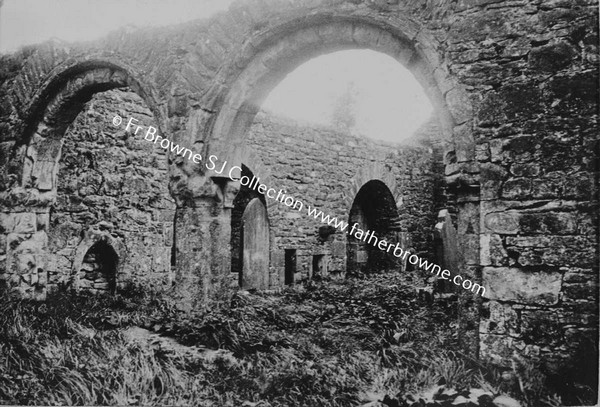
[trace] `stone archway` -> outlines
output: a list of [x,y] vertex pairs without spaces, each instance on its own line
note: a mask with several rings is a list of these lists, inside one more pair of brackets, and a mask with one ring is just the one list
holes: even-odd
[[[335,17],[316,14],[297,20],[289,20],[263,31],[255,37],[248,40],[239,53],[239,57],[230,66],[223,70],[215,92],[220,93],[219,105],[214,107],[218,113],[215,119],[209,122],[207,130],[211,152],[236,160],[247,131],[266,96],[288,73],[311,58],[331,52],[348,49],[369,49],[387,54],[409,69],[422,85],[434,107],[441,126],[444,147],[448,157],[457,157],[460,162],[474,158],[474,144],[470,138],[469,122],[472,114],[464,88],[456,84],[445,70],[436,54],[436,44],[434,39],[412,21],[405,20],[400,16],[397,22],[380,21],[374,16],[363,17],[346,16],[341,13]],[[454,133],[460,131],[459,151],[455,151]]]
[[63,276],[62,281],[75,289],[79,289],[97,293],[102,292],[113,294],[121,287],[124,279],[121,270],[121,266],[127,259],[128,255],[125,245],[118,239],[103,231],[91,229],[83,232],[83,237],[73,256],[71,272],[69,277]]
[[[311,58],[331,52],[349,49],[369,49],[387,54],[409,69],[421,84],[432,102],[442,135],[436,142],[443,151],[444,163],[448,165],[446,173],[450,178],[457,173],[465,162],[474,159],[474,144],[470,134],[472,113],[465,89],[457,84],[447,72],[438,55],[436,40],[422,27],[400,16],[396,21],[382,20],[377,13],[359,16],[346,14],[342,11],[333,16],[316,13],[297,18],[281,19],[275,24],[266,24],[265,28],[245,41],[241,48],[237,50],[231,63],[221,69],[210,91],[214,116],[202,124],[204,131],[199,133],[191,142],[205,144],[208,152],[233,165],[241,165],[246,135],[265,97],[288,73]],[[210,289],[211,281],[223,280],[214,273],[226,276],[225,268],[217,270],[213,267],[206,276],[202,277],[205,296],[212,290],[220,291],[218,282]],[[228,212],[226,208],[223,213],[224,219],[214,218],[212,222],[221,226],[212,229],[216,238],[223,239],[223,234],[228,232]],[[201,192],[197,186],[204,185],[211,180],[203,174],[191,174],[187,184]],[[227,254],[220,251],[213,259],[220,263],[227,258]],[[189,264],[202,264],[200,257]],[[197,216],[190,214],[186,223]]]
[[[81,265],[86,254],[78,252],[78,246],[83,243],[82,236],[86,229],[108,230],[116,236],[120,233],[113,221],[119,217],[107,213],[118,211],[116,207],[111,209],[100,203],[109,186],[113,192],[113,198],[117,196],[114,192],[122,190],[123,185],[110,185],[110,175],[119,173],[120,169],[93,167],[103,159],[93,159],[94,155],[102,156],[108,154],[103,148],[86,148],[80,141],[93,138],[102,139],[103,126],[88,134],[81,133],[73,138],[67,154],[62,154],[66,134],[71,134],[70,126],[81,126],[76,120],[94,96],[115,89],[122,89],[139,98],[137,102],[146,103],[145,108],[150,117],[156,110],[154,100],[130,71],[111,62],[91,59],[62,69],[57,69],[34,98],[27,110],[29,115],[15,151],[24,151],[20,186],[7,193],[23,198],[24,202],[15,205],[10,209],[20,214],[30,212],[37,218],[37,231],[34,236],[28,235],[19,236],[20,241],[34,240],[43,243],[27,250],[35,252],[35,267],[31,267],[32,277],[22,282],[19,290],[24,293],[39,291],[43,299],[48,289],[54,289],[67,280],[70,273],[79,273],[80,269],[71,271],[75,264]],[[144,268],[148,274],[167,276],[170,269],[169,257],[173,240],[173,218],[174,206],[164,181],[164,194],[170,202],[169,210],[152,218],[153,227],[160,237],[152,252],[164,254],[160,259],[156,256],[146,262],[133,256],[134,261],[128,266],[122,261],[128,257],[122,253],[118,255],[120,268],[130,268],[125,275],[131,275],[134,268]],[[67,185],[73,178],[59,187],[58,174],[60,166],[69,173],[80,168],[82,173],[79,184]],[[124,149],[130,148],[131,140],[122,142],[133,135],[111,126],[115,133],[109,137]],[[121,112],[115,105],[111,109],[102,112],[100,124],[109,124],[114,114]],[[97,283],[111,292],[116,288],[118,281],[106,281]],[[19,247],[15,245],[16,249],[10,255],[12,264],[17,264],[21,255]],[[136,182],[144,184],[143,177],[125,176],[132,185]],[[73,195],[70,191],[72,187],[81,194],[74,202],[65,202]],[[64,227],[74,223],[68,217],[77,219],[78,226],[64,233]],[[144,245],[142,232],[139,242],[130,246],[135,249]],[[22,273],[15,268],[7,268],[8,275]],[[95,208],[96,216],[91,216],[84,206]],[[37,282],[35,288],[27,286],[27,280]],[[137,190],[149,190],[150,186],[138,185]],[[158,123],[151,123],[160,127],[161,117],[155,117]],[[127,161],[126,151],[120,153]],[[105,264],[117,264],[111,260]],[[164,165],[165,174],[168,168]]]
[[266,208],[263,202],[258,198],[253,198],[248,204],[245,209],[242,218],[242,231],[241,235],[242,247],[242,267],[239,280],[241,288],[246,289],[252,288],[262,290],[269,288],[269,223]]
[[347,235],[347,269],[349,274],[365,273],[383,271],[397,268],[400,263],[388,253],[379,249],[369,242],[363,233],[357,234],[357,229],[365,233],[372,232],[376,238],[392,242],[398,239],[397,226],[399,219],[395,201],[390,190],[381,180],[371,180],[363,185],[358,192],[351,206],[348,219],[349,227],[354,228],[355,232]]
[[92,246],[86,253],[83,259],[82,264],[77,276],[80,289],[96,293],[101,292],[112,294],[116,293],[116,288],[118,257],[113,249],[103,241],[99,241]]
[[[139,95],[148,105],[153,114],[158,114],[155,102],[146,89],[128,70],[112,62],[97,60],[90,60],[67,68],[55,75],[33,100],[28,110],[29,118],[24,122],[28,124],[24,129],[21,142],[27,145],[21,179],[21,187],[36,189],[40,192],[55,191],[56,185],[56,178],[64,134],[69,126],[94,94],[112,89],[129,88]],[[156,126],[160,127],[162,120],[159,115]]]

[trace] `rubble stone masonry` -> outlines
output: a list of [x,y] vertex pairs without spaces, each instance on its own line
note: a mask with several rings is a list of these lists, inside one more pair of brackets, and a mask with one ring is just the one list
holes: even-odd
[[[339,149],[320,149],[313,135],[283,136],[282,140],[315,157],[301,157],[286,149],[281,163],[274,151],[248,147],[261,138],[249,132],[264,96],[289,72],[313,56],[347,48],[367,48],[389,54],[413,72],[432,101],[439,126],[435,163],[444,173],[443,187],[432,180],[433,196],[447,199],[444,232],[448,256],[464,276],[486,286],[486,299],[473,298],[468,292],[460,294],[461,336],[474,352],[509,368],[513,356],[542,359],[552,371],[597,372],[597,348],[586,343],[597,341],[598,293],[598,2],[594,0],[404,0],[296,0],[251,0],[236,2],[230,9],[211,18],[169,27],[116,32],[99,41],[86,44],[45,43],[0,59],[0,275],[25,293],[42,297],[49,282],[42,277],[55,266],[61,222],[53,222],[51,208],[58,204],[65,224],[93,224],[113,198],[96,194],[99,189],[77,190],[76,199],[98,200],[97,210],[82,218],[58,197],[72,187],[70,177],[82,177],[67,159],[87,155],[64,150],[70,136],[64,133],[94,93],[116,88],[131,89],[145,102],[160,133],[203,154],[215,154],[265,177],[262,166],[274,165],[268,175],[306,195],[306,200],[335,215],[348,213],[332,203],[347,200],[372,165],[388,160],[393,151],[374,153],[374,163],[357,147],[339,143]],[[228,299],[231,283],[232,207],[240,186],[223,178],[207,175],[197,165],[172,156],[164,167],[146,162],[139,168],[166,168],[169,191],[177,208],[174,217],[174,294],[188,309]],[[166,256],[169,222],[157,215],[169,204],[149,205],[150,196],[163,197],[164,186],[137,194],[127,192],[131,207],[123,209],[124,221],[105,213],[114,228],[134,227],[127,241],[152,230],[152,241],[121,245],[126,233],[117,239],[101,227],[83,237],[116,255],[125,268],[124,256],[135,256],[159,275],[166,267],[163,260],[152,260],[142,246],[160,246],[157,256]],[[286,219],[286,213],[271,207],[269,216],[282,230],[271,238],[273,274],[278,276],[282,250],[298,236],[301,271],[315,248],[315,226],[304,226],[305,219]],[[403,152],[389,162],[391,176],[401,188],[409,188],[406,171],[411,165],[418,172],[424,155]],[[124,147],[137,151],[127,137],[107,140],[118,167],[128,171],[127,157],[117,157]],[[105,184],[95,171],[87,171],[91,185],[111,190],[121,182],[116,174],[106,174]],[[412,217],[425,210],[419,201],[401,203]],[[310,171],[338,174],[332,191],[317,188],[333,180]],[[409,219],[416,242],[423,241],[416,231],[428,229],[413,217]],[[133,191],[140,176],[133,171],[121,181]],[[359,158],[367,169],[348,174],[345,167]],[[82,249],[74,254],[88,269],[93,257]],[[77,148],[97,148],[82,133]],[[298,170],[291,180],[284,177],[286,164]],[[272,132],[269,122],[261,124],[266,135]],[[415,179],[427,176],[422,172],[410,175]],[[163,222],[163,237],[155,233]],[[79,225],[63,235],[73,236]],[[147,160],[161,159],[148,153]]]

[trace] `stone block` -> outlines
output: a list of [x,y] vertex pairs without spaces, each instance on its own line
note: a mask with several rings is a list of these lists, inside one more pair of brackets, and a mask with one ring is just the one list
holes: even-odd
[[[457,87],[447,92],[446,97],[446,101],[452,115],[456,123],[461,124],[473,119],[473,113],[472,102],[469,95],[464,87]],[[473,142],[472,134],[466,129],[455,129],[455,134],[459,133],[459,148],[461,147],[468,150],[472,148]],[[473,158],[472,156],[468,157],[465,157],[465,160],[469,160]]]
[[544,105],[544,101],[541,90],[536,83],[526,82],[528,83],[510,83],[503,86],[499,92],[504,107],[503,111],[508,120],[524,120],[532,118],[543,112]]
[[575,299],[580,300],[585,299],[592,300],[596,300],[598,293],[598,283],[595,281],[587,281],[585,282],[564,284],[563,289],[564,295],[571,299]]
[[275,250],[271,252],[271,265],[274,267],[279,268],[283,268],[285,265],[285,255],[283,250]]
[[475,149],[476,159],[481,162],[490,160],[491,157],[490,152],[490,148],[489,143],[484,143],[480,144],[476,144]]
[[480,227],[479,216],[480,209],[478,204],[470,203],[465,203],[461,205],[458,215],[457,213],[457,225],[456,230],[459,235],[468,234],[479,234]]
[[495,212],[484,214],[484,222],[485,231],[500,234],[517,234],[519,231],[519,222],[520,214],[515,211],[506,211],[502,212]]
[[502,185],[502,181],[488,180],[482,180],[480,188],[481,194],[481,200],[492,200],[500,198],[500,189]]
[[545,250],[539,249],[527,249],[523,250],[518,250],[518,258],[517,260],[520,265],[525,266],[534,266],[549,265],[545,263],[543,258]]
[[522,232],[528,234],[542,233],[559,234],[575,234],[577,231],[577,221],[575,213],[561,212],[546,212],[542,213],[525,213],[520,216],[519,221],[519,226]]
[[497,125],[501,123],[506,122],[506,118],[500,97],[497,92],[488,92],[487,94],[481,102],[475,116],[478,126],[485,127]]
[[493,363],[498,366],[503,366],[507,368],[511,368],[511,359],[514,352],[516,340],[510,336],[481,333],[480,336],[480,354]]
[[564,342],[563,331],[563,325],[559,319],[559,315],[554,311],[532,310],[523,310],[521,313],[521,332],[523,340],[528,343],[534,343],[540,346],[558,346]]
[[539,235],[533,236],[506,237],[506,242],[508,246],[514,246],[514,250],[520,254],[519,261],[522,265],[576,266],[574,267],[587,267],[598,263],[597,257],[595,253],[595,244],[584,236],[548,236]]
[[540,173],[540,168],[539,164],[535,163],[515,163],[510,166],[510,172],[513,176],[518,177],[537,177]]
[[163,236],[163,246],[170,247],[174,246],[173,245],[174,231],[174,226],[172,222],[168,222],[170,223],[163,223],[163,228],[162,232]]
[[[63,142],[63,138],[53,139],[49,138],[45,138],[42,142],[42,139],[35,143],[35,161],[42,161],[53,162],[59,156],[62,146]],[[31,147],[27,153],[32,153]]]
[[6,233],[32,233],[36,232],[37,228],[36,213],[25,213],[0,213],[0,233],[4,231]]
[[490,163],[481,163],[480,167],[481,175],[482,194],[484,199],[493,199],[498,198],[498,191],[500,187],[502,182],[506,176],[506,170],[502,166]]
[[480,325],[480,333],[485,334],[495,334],[517,336],[520,332],[520,320],[518,315],[514,308],[509,304],[505,304],[495,301],[490,301],[485,304],[481,314],[485,316],[481,318]]
[[562,194],[563,188],[563,182],[564,182],[562,178],[547,178],[545,179],[536,179],[532,180],[531,187],[531,197],[537,199],[546,199],[551,198],[555,199],[559,198]]
[[46,231],[48,230],[49,222],[49,213],[37,213],[36,216],[36,231]]
[[482,266],[504,266],[508,265],[508,255],[503,245],[502,239],[496,234],[482,234],[480,237],[480,245],[481,255],[480,260]]
[[560,311],[558,314],[560,323],[564,326],[570,325],[583,326],[598,326],[598,315],[591,313],[587,313],[583,311],[579,312],[564,311]]
[[511,236],[506,239],[507,245],[519,247],[530,247],[545,248],[551,246],[553,242],[553,238],[548,236],[517,236],[513,237]]
[[334,241],[332,244],[331,255],[334,257],[345,257],[346,255],[346,243],[343,241]]
[[495,163],[500,162],[502,161],[503,157],[503,152],[505,141],[506,140],[500,139],[494,139],[489,141],[490,155],[491,161]]
[[170,269],[170,248],[163,248],[155,250],[154,254],[152,256],[152,261],[150,270],[157,272],[168,272]]
[[53,189],[54,184],[54,174],[56,167],[55,161],[39,161],[34,164],[32,171],[32,179],[35,179],[34,183],[34,187],[42,191],[49,191]]
[[5,234],[1,233],[0,234],[0,256],[4,256],[7,252],[7,237]]
[[557,272],[528,272],[517,268],[503,267],[484,267],[482,275],[483,277],[483,284],[486,288],[486,292],[485,297],[492,300],[505,301],[512,301],[524,304],[553,305],[557,303],[559,299],[559,293],[561,289],[561,273]]
[[501,196],[508,199],[522,199],[526,198],[530,196],[532,187],[532,181],[526,178],[513,178],[503,182]]
[[466,264],[478,264],[480,260],[480,248],[479,246],[480,242],[479,235],[471,234],[466,234],[464,235],[459,235],[459,243],[462,253],[463,259]]
[[16,273],[22,276],[29,276],[36,272],[37,263],[37,259],[35,255],[30,253],[22,253],[17,255],[15,260],[17,266]]
[[555,72],[568,66],[577,54],[577,53],[573,47],[564,41],[561,41],[556,43],[534,48],[528,53],[528,63],[532,69],[547,72]]
[[528,135],[520,135],[505,142],[503,148],[510,160],[514,162],[529,162],[532,156],[531,154],[536,151],[536,146],[540,146],[540,141],[539,137]]
[[579,173],[567,176],[564,182],[563,193],[563,198],[578,199],[586,199],[593,200],[593,195],[595,190],[594,186],[593,177],[587,173]]
[[566,285],[566,283],[580,283],[594,280],[594,276],[595,272],[592,268],[586,269],[572,268],[568,268],[563,277],[563,281]]
[[37,232],[30,234],[23,234],[11,233],[7,235],[7,244],[9,254],[30,253],[39,253],[43,252],[47,245],[47,236],[45,232]]

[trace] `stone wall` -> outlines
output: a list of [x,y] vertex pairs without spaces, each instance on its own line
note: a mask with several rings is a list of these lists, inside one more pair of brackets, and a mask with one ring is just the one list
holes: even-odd
[[453,28],[449,32],[448,58],[461,82],[471,86],[475,107],[474,131],[480,172],[480,250],[479,263],[482,268],[482,282],[488,291],[483,305],[480,332],[481,353],[510,370],[513,356],[518,355],[541,361],[545,373],[560,375],[566,389],[573,380],[597,385],[597,347],[590,345],[597,341],[598,309],[598,90],[598,38],[597,3],[592,1],[568,2],[526,2],[518,6],[505,2],[466,6],[454,18]]
[[[153,116],[139,96],[131,92],[116,90],[98,94],[88,103],[69,128],[63,140],[62,153],[58,174],[57,199],[50,209],[44,230],[47,237],[48,251],[45,268],[37,271],[44,281],[29,284],[42,290],[55,288],[60,284],[73,285],[93,291],[108,291],[110,283],[98,270],[103,262],[93,244],[102,241],[111,245],[117,258],[116,286],[121,288],[133,280],[155,283],[167,281],[170,275],[175,205],[168,191],[166,155],[163,150],[124,130],[117,131],[108,124],[115,114],[136,118],[144,123],[152,123]],[[18,270],[8,268],[0,277],[12,287],[21,285],[18,281]],[[106,254],[106,261],[111,262],[110,255]],[[25,274],[19,278],[31,278]]]
[[[313,256],[324,255],[328,263],[327,270],[334,272],[346,272],[346,252],[347,236],[339,230],[324,241],[319,234],[319,228],[326,225],[307,214],[307,206],[313,207],[332,217],[348,222],[351,208],[359,190],[369,181],[380,180],[386,185],[394,199],[401,233],[395,234],[396,242],[403,238],[418,253],[429,256],[436,206],[441,203],[433,201],[435,178],[433,156],[433,148],[425,146],[407,146],[377,141],[323,127],[306,125],[261,112],[256,118],[247,137],[247,147],[252,152],[249,156],[260,157],[259,172],[249,162],[245,164],[253,173],[269,186],[301,200],[305,206],[300,212],[266,197],[272,231],[271,248],[271,286],[283,286],[285,249],[296,249],[297,280],[307,278],[313,273]],[[429,126],[425,126],[414,136],[426,144],[437,137],[438,128],[433,120]]]
[[[349,48],[368,48],[390,54],[413,72],[433,101],[440,124],[442,158],[435,164],[443,169],[451,229],[456,231],[456,263],[463,276],[482,282],[490,294],[481,300],[464,291],[461,301],[461,331],[475,353],[494,360],[510,371],[512,354],[542,359],[555,372],[577,365],[578,354],[594,355],[586,361],[597,361],[597,348],[582,342],[580,338],[597,335],[598,237],[597,225],[598,201],[598,4],[596,0],[553,1],[475,0],[444,1],[300,0],[292,2],[256,0],[236,2],[227,12],[179,26],[116,32],[98,42],[75,45],[51,42],[3,59],[0,79],[0,210],[3,214],[0,235],[0,269],[17,271],[28,279],[24,286],[42,287],[49,206],[56,197],[52,177],[60,152],[61,128],[48,128],[57,119],[68,123],[82,96],[115,87],[130,87],[144,99],[164,133],[188,146],[226,156],[240,154],[261,99],[292,69],[318,54]],[[196,239],[178,242],[177,277],[182,302],[196,307],[224,297],[230,282],[230,206],[236,188],[175,159],[169,167],[170,188],[177,203],[176,234]],[[336,214],[347,210],[328,206],[328,196],[315,194],[313,205]],[[283,178],[280,183],[308,195],[311,185]],[[254,152],[264,163],[275,162],[267,149]],[[593,379],[598,376],[596,365],[579,371]],[[357,158],[339,155],[342,167]],[[257,160],[245,162],[258,175]],[[289,237],[282,236],[277,243],[283,247]],[[539,326],[553,327],[541,334]],[[281,174],[275,166],[271,175]]]

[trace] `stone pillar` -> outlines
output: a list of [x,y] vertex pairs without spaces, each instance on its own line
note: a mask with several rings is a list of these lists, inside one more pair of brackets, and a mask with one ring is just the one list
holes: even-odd
[[[462,275],[463,281],[467,279],[475,283],[481,284],[481,269],[479,261],[480,252],[479,247],[480,240],[479,233],[479,190],[473,190],[470,194],[466,194],[458,198],[457,203],[456,229],[460,251],[456,272]],[[477,357],[479,352],[479,327],[481,296],[463,287],[457,287],[459,294],[459,344],[473,357]]]
[[17,291],[25,298],[31,298],[40,300],[45,299],[48,276],[47,259],[47,240],[48,208],[36,208],[16,207],[11,210],[7,209],[0,211],[0,284],[8,289]]
[[231,293],[230,284],[231,255],[230,251],[231,223],[231,210],[233,198],[237,189],[236,183],[222,179],[207,179],[202,195],[186,202],[177,209],[176,224],[176,258],[175,289],[176,295],[180,300],[182,309],[187,310],[212,307],[228,302]]
[[[453,214],[445,213],[444,225],[445,235],[443,239],[444,245],[444,265],[451,273],[451,279],[456,275],[461,275],[462,281],[467,280],[477,284],[481,284],[481,270],[479,258],[480,229],[479,220],[480,194],[479,186],[474,179],[459,174],[455,179],[447,183],[449,196],[448,204]],[[458,338],[463,350],[475,358],[479,352],[479,325],[481,297],[477,294],[460,286],[456,286],[451,280],[449,284],[458,295]]]

